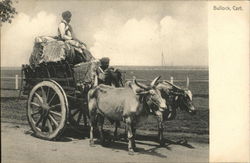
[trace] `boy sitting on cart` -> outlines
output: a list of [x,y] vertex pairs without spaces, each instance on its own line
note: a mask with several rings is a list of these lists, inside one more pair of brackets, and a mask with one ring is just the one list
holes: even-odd
[[74,47],[74,48],[76,52],[76,56],[78,60],[78,61],[75,62],[86,62],[90,61],[94,58],[91,54],[87,49],[87,45],[75,37],[73,30],[70,24],[69,24],[71,20],[72,15],[70,11],[66,11],[62,13],[62,17],[63,19],[59,25],[58,30],[58,37],[57,39],[64,41]]
[[35,67],[41,63],[45,62],[57,62],[65,59],[71,64],[75,65],[79,63],[85,62],[89,62],[94,60],[94,58],[91,54],[87,49],[86,44],[77,39],[74,35],[72,28],[69,23],[71,19],[71,13],[70,11],[66,11],[62,13],[62,17],[63,19],[59,25],[58,30],[58,36],[53,37],[47,36],[39,36],[35,38],[35,42],[32,54],[30,58],[30,66]]

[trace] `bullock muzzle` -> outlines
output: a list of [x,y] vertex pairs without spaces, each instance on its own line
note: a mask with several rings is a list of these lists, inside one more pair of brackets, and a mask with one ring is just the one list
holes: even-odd
[[158,107],[159,111],[163,112],[167,109],[167,105],[165,99],[162,98],[159,91],[158,92],[159,95],[158,100]]
[[167,108],[166,101],[163,99],[159,106],[159,111],[164,112]]
[[188,111],[189,114],[192,115],[196,115],[196,112],[198,111],[196,111],[194,106],[191,106]]
[[163,112],[168,108],[166,107],[161,107],[160,106],[159,111]]
[[197,111],[196,113],[196,110],[192,111],[189,111],[190,115],[196,115]]

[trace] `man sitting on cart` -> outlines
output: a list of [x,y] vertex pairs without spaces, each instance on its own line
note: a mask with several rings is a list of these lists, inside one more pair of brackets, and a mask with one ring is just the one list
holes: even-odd
[[87,45],[81,41],[76,38],[73,32],[73,30],[70,24],[71,18],[72,15],[70,11],[66,11],[62,13],[62,17],[63,19],[59,25],[58,30],[58,39],[64,41],[74,47],[74,48],[76,52],[76,58],[78,63],[81,62],[87,62],[93,60],[94,58],[91,54],[87,49]]

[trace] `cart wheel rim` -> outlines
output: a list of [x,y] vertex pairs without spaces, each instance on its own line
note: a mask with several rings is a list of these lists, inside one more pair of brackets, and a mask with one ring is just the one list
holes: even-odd
[[54,82],[50,81],[45,81],[38,83],[31,91],[28,99],[27,106],[27,115],[29,123],[36,136],[46,139],[50,140],[55,138],[61,134],[66,124],[68,111],[67,100],[65,94],[61,88]]

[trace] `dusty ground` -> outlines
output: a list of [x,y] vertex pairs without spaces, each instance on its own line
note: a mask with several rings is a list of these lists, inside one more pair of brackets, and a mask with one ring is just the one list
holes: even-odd
[[[67,162],[67,163],[72,162],[76,163],[79,162],[208,162],[208,144],[194,141],[195,140],[189,141],[187,145],[176,144],[168,140],[165,147],[161,147],[153,141],[147,139],[146,134],[139,134],[138,140],[136,141],[137,147],[137,152],[133,155],[128,155],[127,148],[127,143],[124,141],[109,142],[105,148],[96,143],[95,147],[90,147],[88,137],[82,137],[70,133],[64,134],[60,140],[56,141],[47,141],[39,139],[33,136],[29,126],[20,124],[5,122],[1,122],[1,136],[2,140],[1,147],[2,163],[27,163],[31,162],[42,163],[54,163],[58,162],[62,163]],[[173,134],[168,137],[178,136],[178,134],[171,133]]]

